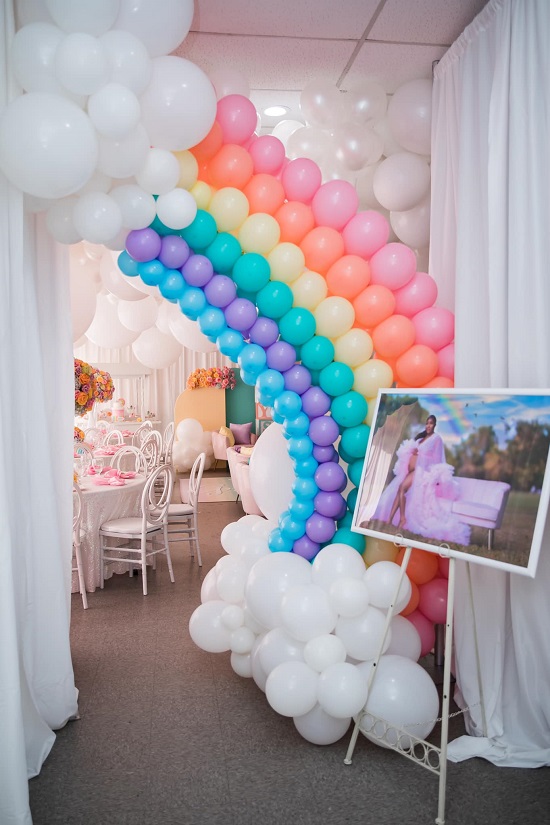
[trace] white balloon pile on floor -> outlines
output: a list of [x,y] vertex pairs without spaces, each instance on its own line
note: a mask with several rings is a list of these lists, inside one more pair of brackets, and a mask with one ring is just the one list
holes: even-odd
[[202,451],[206,454],[204,469],[209,469],[214,461],[211,433],[205,432],[202,425],[197,419],[185,418],[179,422],[175,432],[175,437],[172,452],[172,462],[175,470],[180,473],[187,472],[191,469],[195,460]]

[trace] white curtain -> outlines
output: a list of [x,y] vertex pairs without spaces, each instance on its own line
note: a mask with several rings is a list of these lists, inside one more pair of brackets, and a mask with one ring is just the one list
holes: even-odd
[[[72,508],[72,431],[73,375],[67,261],[35,218],[25,221],[22,196],[0,175],[0,268],[2,299],[0,303],[0,797],[0,821],[4,825],[26,825],[31,822],[28,799],[28,778],[38,773],[55,740],[53,730],[62,726],[78,709],[69,645]],[[13,6],[7,1],[0,12],[2,56],[0,63],[0,104],[4,106],[14,92],[6,62],[14,31]]]
[[[440,293],[456,313],[456,386],[463,387],[550,388],[550,280],[548,266],[550,259],[550,54],[547,41],[550,30],[550,3],[546,0],[491,0],[440,62],[435,71],[432,146],[432,210],[430,271],[441,286]],[[506,574],[471,565],[488,733],[483,735],[465,564],[458,564],[456,618],[457,699],[471,708],[466,717],[470,736],[457,739],[450,747],[450,758],[457,760],[480,755],[498,765],[534,767],[550,764],[550,645],[548,634],[550,617],[550,528],[547,524],[536,579]]]

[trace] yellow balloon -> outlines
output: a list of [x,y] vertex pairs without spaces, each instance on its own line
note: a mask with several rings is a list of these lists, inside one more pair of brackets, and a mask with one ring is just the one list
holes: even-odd
[[350,330],[353,325],[355,318],[355,314],[353,306],[347,299],[337,296],[333,296],[324,299],[316,308],[314,312],[316,323],[316,334],[327,337],[331,339],[335,339],[343,335]]
[[249,204],[247,198],[241,190],[233,187],[225,187],[220,189],[213,195],[209,205],[209,212],[214,217],[219,231],[224,231],[231,232],[238,229],[248,217],[249,211]]
[[377,394],[379,389],[386,388],[391,388],[393,381],[393,373],[391,367],[382,360],[374,359],[370,359],[353,370],[355,378],[353,388],[367,398],[372,398]]
[[255,213],[247,217],[240,227],[238,238],[244,252],[254,252],[260,254],[267,255],[278,244],[280,237],[280,228],[276,219],[272,216],[265,213]]
[[292,283],[291,288],[294,298],[293,304],[297,307],[302,307],[312,311],[326,298],[328,291],[326,280],[317,272],[306,270],[299,278]]
[[284,242],[278,244],[272,249],[267,258],[271,268],[271,279],[290,284],[297,280],[304,270],[305,264],[305,257],[300,247],[295,244],[288,242]]
[[342,362],[353,368],[358,366],[371,358],[373,351],[373,343],[371,337],[365,330],[357,328],[353,328],[334,341],[335,351],[335,360]]
[[214,191],[212,187],[203,181],[198,180],[193,186],[190,191],[197,204],[198,209],[207,210]]
[[395,562],[399,552],[399,548],[392,543],[375,537],[367,536],[365,549],[362,555],[366,565],[368,566],[380,561],[388,561]]
[[176,152],[173,153],[178,161],[180,169],[180,177],[177,186],[189,190],[194,186],[198,178],[198,162],[192,153],[187,150]]
[[368,412],[365,418],[363,423],[368,424],[366,425],[371,426],[374,420],[374,416],[376,408],[377,401],[377,397],[374,398],[366,399],[368,404]]

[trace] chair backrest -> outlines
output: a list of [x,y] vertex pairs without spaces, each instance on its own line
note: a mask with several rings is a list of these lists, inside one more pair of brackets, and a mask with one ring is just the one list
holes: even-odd
[[149,433],[152,429],[152,425],[151,421],[147,420],[140,425],[135,431],[132,437],[132,445],[140,448],[143,440]]
[[109,432],[113,427],[112,423],[108,421],[105,419],[100,419],[97,423],[97,428],[101,430],[105,433]]
[[82,501],[83,503],[82,494],[79,486],[77,483],[73,483],[73,542],[79,535],[80,526],[82,515]]
[[85,441],[89,444],[95,446],[99,446],[103,444],[105,438],[106,432],[102,429],[98,427],[92,427],[84,430],[85,436]]
[[133,471],[142,474],[147,475],[149,471],[146,458],[142,451],[135,447],[128,445],[120,448],[111,459],[110,466],[118,470]]
[[113,445],[117,445],[124,444],[124,438],[120,430],[113,428],[105,435],[103,443],[104,446]]
[[161,525],[167,521],[168,513],[168,509],[171,499],[174,480],[174,474],[171,465],[161,465],[155,468],[148,478],[142,496],[141,504],[143,520],[150,524]]
[[93,455],[93,451],[87,444],[81,443],[75,443],[73,452],[74,460],[74,467],[78,478],[84,477],[92,465]]
[[174,438],[174,423],[173,421],[168,424],[163,433],[162,460],[166,463],[171,463],[172,451],[173,444]]
[[189,503],[196,511],[198,502],[198,497],[204,469],[206,455],[203,451],[197,457],[190,471],[189,484]]
[[159,464],[162,452],[163,443],[161,434],[156,430],[151,430],[146,436],[141,443],[140,450],[145,456],[147,462],[149,473]]

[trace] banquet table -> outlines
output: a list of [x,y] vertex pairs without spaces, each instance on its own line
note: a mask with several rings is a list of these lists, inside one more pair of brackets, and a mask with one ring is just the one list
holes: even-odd
[[[81,544],[86,592],[93,592],[100,584],[100,548],[99,531],[101,524],[109,520],[129,516],[139,515],[141,498],[147,477],[142,474],[130,479],[126,479],[122,486],[100,486],[96,484],[97,477],[89,476],[80,481],[83,503],[81,527],[82,538]],[[110,577],[113,572],[128,572],[127,564],[107,565],[106,578]],[[73,572],[72,592],[78,592],[78,577]]]

